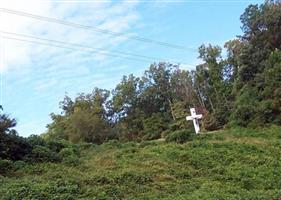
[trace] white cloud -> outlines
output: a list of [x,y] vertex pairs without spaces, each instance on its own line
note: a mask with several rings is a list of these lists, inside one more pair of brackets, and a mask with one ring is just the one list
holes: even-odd
[[[26,135],[33,133],[39,133],[43,131],[50,112],[56,112],[58,103],[62,98],[65,92],[73,94],[80,92],[88,92],[96,86],[105,87],[110,87],[122,76],[108,76],[104,70],[114,70],[115,65],[111,64],[121,60],[117,57],[112,57],[94,52],[88,52],[76,51],[17,41],[3,39],[3,37],[11,37],[20,39],[33,40],[33,39],[0,33],[0,51],[1,69],[4,70],[4,108],[14,116],[19,117],[18,129],[21,135]],[[112,31],[123,32],[134,35],[131,31],[137,24],[140,19],[136,8],[139,2],[135,1],[132,3],[108,1],[99,1],[92,3],[66,2],[62,3],[58,1],[24,0],[5,0],[0,2],[0,8],[4,8],[49,17],[55,18],[83,25],[94,26]],[[0,12],[0,31],[10,32],[28,35],[71,43],[75,43],[96,48],[103,48],[109,50],[116,49],[128,41],[128,37],[119,37],[115,38],[110,35],[100,33],[93,31],[38,20],[21,16]],[[6,107],[5,101],[9,102]]]
[[[97,26],[111,31],[124,32],[128,31],[138,20],[138,16],[134,8],[135,8],[138,2],[129,3],[125,2],[117,3],[109,2],[81,3],[77,2],[63,3],[49,1],[27,0],[12,0],[8,1],[0,1],[0,7],[29,13],[61,19],[79,24],[83,24],[93,26]],[[108,35],[99,33],[92,31],[51,23],[16,15],[1,12],[1,17],[0,28],[2,31],[19,33],[68,42],[82,44],[102,48],[106,48],[110,49],[126,41],[126,37],[115,38]],[[48,56],[52,58],[55,56],[65,56],[60,49],[53,48],[16,41],[5,40],[4,42],[5,56],[5,64],[3,68],[6,70],[11,68],[30,64],[34,56],[44,57]],[[98,60],[103,60],[108,57],[100,54],[95,54],[95,58]],[[41,55],[46,53],[48,51],[48,55]],[[8,37],[16,37],[14,36],[8,35]],[[1,46],[3,46],[3,38],[2,40]],[[0,34],[7,36],[7,34]]]
[[[35,44],[31,44],[17,41],[4,40],[4,45],[5,52],[0,55],[4,56],[4,66],[0,66],[7,72],[7,76],[12,73],[14,79],[4,88],[13,90],[15,87],[32,82],[34,91],[37,92],[51,88],[56,84],[64,88],[73,83],[72,81],[82,76],[95,78],[99,72],[97,70],[94,74],[90,74],[90,70],[86,67],[87,63],[97,63],[91,67],[100,68],[104,68],[105,63],[110,64],[119,58],[111,58],[106,55],[93,52],[85,52],[68,50]],[[0,2],[0,7],[39,15],[52,17],[80,24],[91,25],[112,31],[125,32],[129,30],[137,22],[139,18],[134,8],[137,6],[137,2],[131,3],[122,2],[118,3],[103,2],[95,3],[54,3],[50,1],[43,2],[36,0],[29,0],[25,1],[17,0],[10,0],[12,1]],[[128,38],[124,37],[113,38],[109,35],[97,33],[97,32],[41,21],[20,16],[0,12],[1,16],[0,30],[8,32],[12,32],[20,34],[33,35],[39,37],[91,46],[95,48],[106,48],[109,50],[125,42]],[[7,36],[23,39],[27,38],[16,36]],[[0,43],[3,44],[3,38]],[[8,34],[0,34],[6,36]]]

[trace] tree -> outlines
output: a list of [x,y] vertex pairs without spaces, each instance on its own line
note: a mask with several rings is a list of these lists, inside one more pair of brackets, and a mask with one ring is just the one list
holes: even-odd
[[[234,111],[232,115],[233,121],[239,125],[262,124],[272,122],[278,123],[277,116],[279,116],[280,110],[275,107],[279,105],[269,93],[276,94],[278,99],[278,87],[275,86],[279,83],[280,72],[278,70],[279,55],[278,50],[280,51],[281,47],[281,1],[267,1],[260,6],[256,5],[250,5],[245,11],[241,17],[242,27],[244,34],[240,37],[243,43],[242,48],[240,48],[237,58],[239,65],[238,76],[235,82],[235,87],[234,94],[237,96],[235,102]],[[241,119],[241,115],[243,114],[243,110],[247,110],[247,113],[252,117],[245,116],[245,120]]]
[[[218,46],[214,46],[210,45],[208,46],[202,45],[199,49],[199,58],[202,59],[203,63],[197,66],[196,71],[194,71],[194,87],[202,106],[207,110],[210,116],[206,118],[205,123],[210,122],[214,122],[213,124],[209,124],[204,127],[220,128],[228,122],[229,118],[229,113],[231,106],[231,100],[230,96],[231,90],[230,78],[231,74],[226,72],[231,68],[227,65],[226,61],[222,59],[221,53],[222,49]],[[214,119],[212,120],[207,120],[208,119]]]
[[13,129],[16,125],[16,120],[9,117],[8,115],[4,114],[0,114],[0,158],[5,159],[16,160],[23,159],[23,158],[26,154],[30,153],[32,149],[31,145],[29,145],[25,138],[19,137],[15,129]]
[[124,76],[121,81],[112,92],[112,109],[114,118],[115,126],[120,137],[124,139],[131,139],[139,137],[143,129],[143,125],[142,120],[143,113],[140,108],[140,103],[141,85],[140,78],[136,78],[133,74],[128,76]]
[[76,97],[74,101],[69,97],[67,95],[60,104],[63,111],[61,115],[57,115],[53,114],[51,115],[53,122],[47,126],[48,130],[46,135],[46,137],[51,138],[68,139],[73,142],[90,142],[99,144],[104,142],[109,138],[113,137],[108,112],[107,105],[110,92],[106,90],[95,88],[92,93],[88,94],[80,94]]

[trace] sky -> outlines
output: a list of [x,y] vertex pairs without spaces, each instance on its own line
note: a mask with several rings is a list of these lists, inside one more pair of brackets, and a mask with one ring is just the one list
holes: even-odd
[[[264,1],[220,0],[176,0],[172,1],[166,0],[161,1],[135,0],[112,1],[108,0],[59,0],[0,0],[0,44],[1,88],[0,103],[3,107],[5,112],[18,121],[16,129],[21,136],[28,136],[32,134],[40,134],[46,132],[46,125],[51,122],[50,113],[60,113],[59,103],[66,94],[73,98],[79,93],[89,93],[96,87],[112,90],[121,79],[123,75],[133,74],[139,76],[148,68],[151,63],[163,61],[170,61],[176,63],[182,63],[181,68],[191,70],[200,62],[197,51],[198,47],[203,44],[223,45],[226,41],[233,39],[242,33],[240,28],[241,24],[239,18],[246,7],[250,4],[262,3]],[[52,22],[48,22],[12,13],[6,11],[18,11],[61,20],[81,25],[75,27]],[[185,48],[175,48],[165,45],[159,45],[156,41],[179,46]],[[59,44],[35,39],[34,37],[63,42]],[[73,43],[77,46],[70,46],[65,43]],[[128,54],[137,54],[138,56],[128,56]],[[119,37],[115,33],[122,33]],[[143,42],[146,38],[150,42]],[[143,60],[140,56],[147,56]],[[80,28],[84,26],[93,28]]]

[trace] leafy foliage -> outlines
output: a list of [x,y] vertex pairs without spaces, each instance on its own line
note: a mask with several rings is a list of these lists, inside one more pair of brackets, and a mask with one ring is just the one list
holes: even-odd
[[167,143],[168,142],[172,142],[183,143],[189,141],[191,141],[195,134],[194,135],[193,131],[187,130],[180,130],[173,132],[169,134],[166,138]]
[[16,130],[12,129],[16,126],[16,121],[13,119],[9,118],[9,116],[5,114],[0,114],[0,158],[5,159],[14,160],[18,160],[23,159],[23,158],[26,154],[30,153],[32,149],[30,144],[28,143],[26,139],[18,136]]
[[[3,113],[0,114],[0,199],[279,199],[281,195],[280,127],[275,125],[281,125],[281,2],[277,0],[267,0],[262,5],[249,5],[241,16],[243,34],[237,38],[225,43],[224,48],[212,44],[199,46],[199,58],[202,62],[193,71],[183,70],[180,65],[174,65],[166,62],[154,63],[139,78],[132,75],[124,76],[121,81],[112,91],[96,88],[90,94],[79,94],[74,100],[67,95],[60,104],[61,114],[51,114],[52,122],[47,126],[48,131],[40,136],[33,135],[27,138],[20,137],[15,130],[16,120]],[[237,128],[198,136],[193,134],[191,123],[187,123],[185,117],[189,112],[189,107],[196,107],[196,112],[204,115],[202,122],[204,129],[212,131],[228,127]],[[166,143],[156,139],[165,137]],[[243,127],[259,128],[259,130],[247,129]],[[141,143],[130,142],[132,139]],[[226,51],[226,57],[221,53]]]
[[[214,45],[203,45],[199,47],[199,58],[202,62],[192,71],[180,69],[180,65],[174,65],[166,62],[154,63],[144,72],[143,76],[137,77],[133,75],[125,76],[112,92],[96,88],[91,94],[81,94],[74,100],[67,96],[61,103],[62,115],[51,114],[53,121],[48,127],[47,137],[52,138],[67,139],[73,142],[89,142],[100,144],[111,139],[119,139],[123,141],[156,139],[170,132],[191,128],[192,124],[186,122],[185,117],[189,112],[189,107],[195,107],[198,112],[204,115],[202,122],[206,130],[217,130],[229,126],[237,125],[247,127],[265,126],[267,124],[281,124],[281,87],[281,70],[281,25],[281,2],[272,0],[260,5],[249,5],[241,16],[243,34],[237,38],[225,43],[224,48]],[[225,49],[226,56],[221,55]]]
[[[130,142],[126,143],[114,140],[100,145],[89,145],[79,144],[62,149],[60,153],[63,158],[79,153],[81,162],[75,165],[66,163],[34,163],[15,168],[15,164],[10,161],[4,161],[5,167],[11,171],[8,175],[0,176],[0,199],[134,199],[215,199],[276,199],[280,198],[281,176],[281,161],[280,157],[281,143],[280,127],[272,126],[268,128],[255,130],[242,128],[231,129],[211,134],[197,135],[180,144],[157,141],[145,141],[141,143]],[[182,131],[179,135],[189,135],[190,131]]]
[[[12,128],[16,125],[16,121],[14,119],[10,119],[6,114],[0,114],[0,121],[2,132],[0,132],[0,174],[6,174],[25,165],[25,163],[31,163],[54,162],[58,162],[63,161],[69,157],[60,154],[60,152],[72,145],[68,141],[51,140],[47,141],[40,136],[32,135],[28,138],[24,138],[17,135],[17,132]],[[69,158],[70,162],[74,162],[75,158],[77,163],[79,162],[77,156],[73,158]]]

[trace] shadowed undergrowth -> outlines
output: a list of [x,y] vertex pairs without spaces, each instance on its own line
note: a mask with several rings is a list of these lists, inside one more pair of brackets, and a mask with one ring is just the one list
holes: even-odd
[[14,162],[17,167],[0,177],[0,199],[193,199],[281,199],[281,128],[274,126],[270,128],[259,130],[235,129],[196,136],[190,141],[182,144],[159,141],[148,141],[140,143],[120,143],[114,140],[99,146],[86,144],[79,145],[80,156],[79,163],[76,159],[71,162],[27,164],[22,162]]

